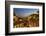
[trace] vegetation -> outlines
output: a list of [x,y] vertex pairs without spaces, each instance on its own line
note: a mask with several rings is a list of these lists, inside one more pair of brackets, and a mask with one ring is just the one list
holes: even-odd
[[14,16],[14,20],[13,18],[14,24],[13,22],[14,26],[14,27],[18,28],[16,27],[38,27],[39,25],[39,14],[34,14],[30,15],[31,16],[21,18],[21,17]]

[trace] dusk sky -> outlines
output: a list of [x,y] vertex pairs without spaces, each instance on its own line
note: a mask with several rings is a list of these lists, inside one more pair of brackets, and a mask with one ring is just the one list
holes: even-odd
[[31,9],[27,8],[14,8],[14,11],[17,16],[22,17],[26,17],[32,14],[33,13],[37,13],[38,9],[34,9],[30,8]]

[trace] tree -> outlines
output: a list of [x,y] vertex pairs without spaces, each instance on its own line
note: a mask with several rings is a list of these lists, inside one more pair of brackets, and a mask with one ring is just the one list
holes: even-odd
[[39,10],[36,12],[39,13]]
[[14,17],[15,16],[15,12],[13,12]]

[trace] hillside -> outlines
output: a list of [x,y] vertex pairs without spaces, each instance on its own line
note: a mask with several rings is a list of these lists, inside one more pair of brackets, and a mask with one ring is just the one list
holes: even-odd
[[15,22],[13,23],[15,28],[16,26],[16,28],[19,27],[38,27],[39,25],[39,14],[33,14],[27,17],[23,17],[23,18],[16,16],[15,15],[13,20]]

